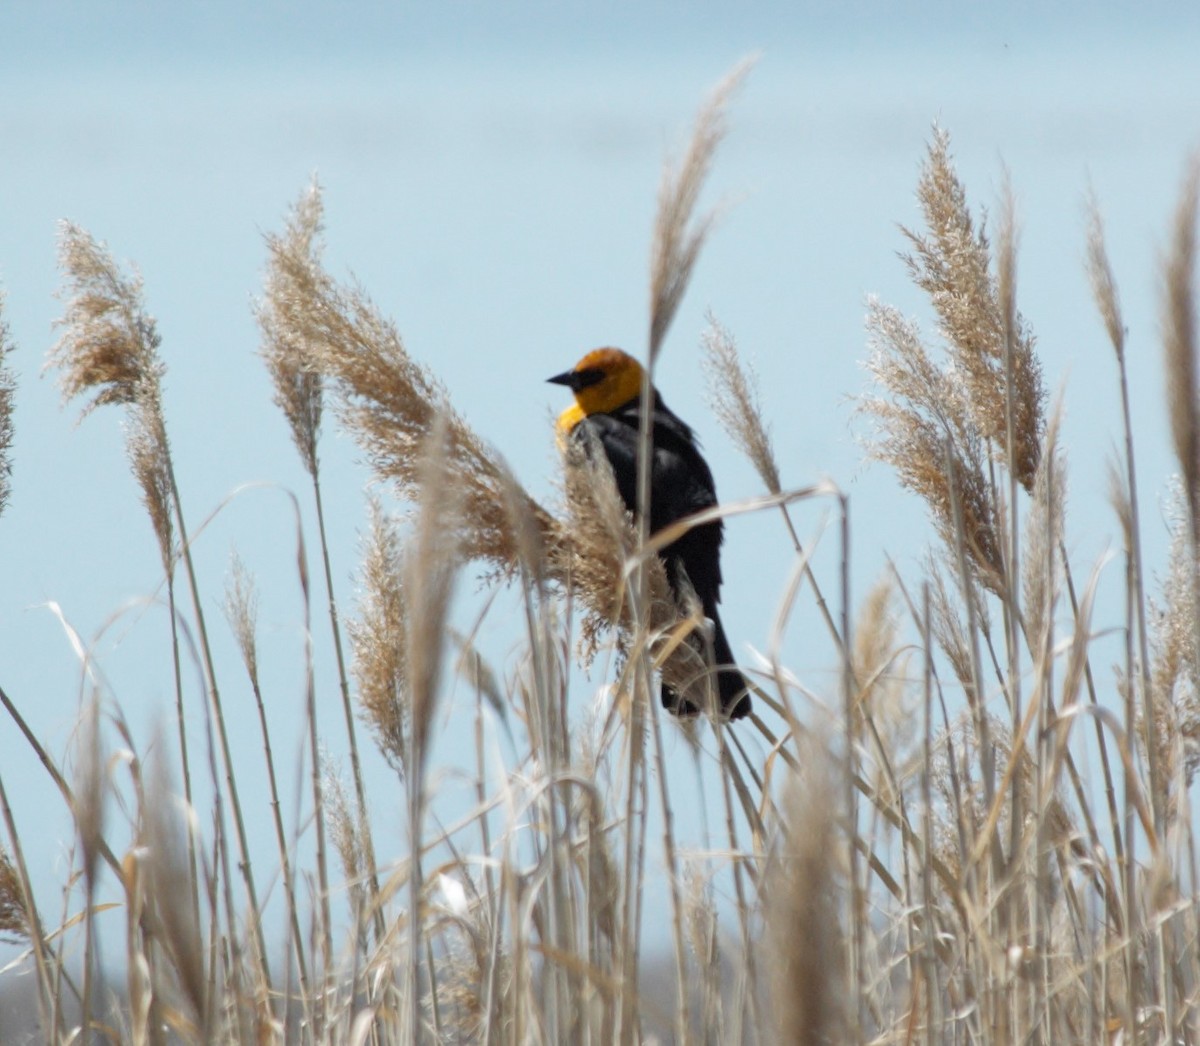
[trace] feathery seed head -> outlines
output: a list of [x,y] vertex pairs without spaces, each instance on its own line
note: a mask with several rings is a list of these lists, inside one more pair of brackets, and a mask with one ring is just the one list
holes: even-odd
[[685,292],[702,247],[715,222],[715,215],[712,211],[696,216],[700,193],[727,129],[726,113],[731,96],[757,60],[753,57],[739,63],[717,87],[698,116],[687,153],[677,166],[669,164],[664,170],[655,223],[651,258],[649,360],[655,361]]
[[124,277],[105,245],[95,240],[88,232],[68,221],[60,224],[59,264],[67,280],[65,315],[56,323],[64,332],[50,352],[47,366],[61,370],[59,381],[65,400],[92,393],[92,399],[84,408],[85,415],[98,406],[111,403],[132,403],[159,398],[163,368],[157,355],[160,340],[153,318],[144,311],[140,276]]
[[384,755],[395,768],[404,770],[408,754],[407,738],[409,715],[407,659],[407,603],[402,586],[403,559],[399,532],[376,498],[369,502],[370,529],[363,543],[363,554],[359,574],[360,590],[358,616],[348,626],[353,653],[353,669],[364,714]]
[[719,422],[755,468],[770,494],[779,494],[782,488],[769,428],[763,417],[758,395],[757,379],[752,366],[743,367],[734,337],[709,313],[709,327],[703,337],[705,353],[704,364],[708,375],[710,401]]
[[960,527],[969,564],[990,590],[999,592],[1005,571],[997,507],[985,465],[986,447],[970,415],[963,374],[956,367],[939,368],[929,357],[916,324],[906,319],[896,310],[873,299],[869,302],[867,323],[874,352],[866,365],[889,398],[864,398],[859,409],[876,420],[876,432],[868,439],[868,454],[894,467],[902,485],[925,500],[941,537],[952,552],[957,549]]
[[0,848],[0,934],[10,934],[24,940],[29,939],[29,921],[25,905],[25,895],[17,869],[6,852]]
[[1103,225],[1098,203],[1093,193],[1087,199],[1087,267],[1093,294],[1109,337],[1119,361],[1123,361],[1125,348],[1125,329],[1115,280],[1106,250]]
[[143,310],[141,277],[123,275],[105,246],[80,227],[66,221],[60,225],[59,262],[67,281],[65,314],[57,323],[64,331],[50,351],[46,366],[60,369],[59,383],[65,399],[91,394],[83,415],[106,403],[128,405],[127,451],[158,541],[164,569],[170,572],[173,554],[172,484],[169,447],[162,407],[162,379],[165,369],[158,356],[160,340],[153,318]]
[[258,680],[257,644],[256,636],[258,607],[258,594],[253,578],[236,552],[232,555],[229,577],[227,583],[224,609],[237,643],[250,680],[257,686]]
[[[923,234],[902,228],[914,251],[903,258],[915,283],[930,296],[953,367],[960,371],[965,403],[973,424],[1027,490],[1032,488],[1044,429],[1044,401],[1040,361],[1034,352],[1034,337],[1011,301],[1011,251],[1003,251],[1000,276],[992,276],[990,243],[981,225],[978,231],[966,202],[966,194],[949,154],[949,135],[936,127],[918,185],[918,196],[928,231]],[[1012,381],[1013,459],[1008,461],[1008,377]],[[1006,284],[1008,310],[1001,299],[1001,276]],[[1006,222],[1004,239],[1011,244],[1011,222]]]
[[266,363],[275,388],[275,401],[288,420],[294,441],[306,470],[314,476],[317,468],[317,445],[323,408],[322,381],[315,363],[315,347],[321,333],[302,291],[306,287],[319,284],[323,203],[319,184],[314,180],[295,204],[281,235],[268,235],[269,258],[264,297],[254,309],[263,337],[260,353]]
[[1176,213],[1171,250],[1165,263],[1165,294],[1163,303],[1167,380],[1167,395],[1173,438],[1192,518],[1193,535],[1200,536],[1200,405],[1197,400],[1200,366],[1197,362],[1196,321],[1194,298],[1197,212],[1200,205],[1200,157],[1190,164]]

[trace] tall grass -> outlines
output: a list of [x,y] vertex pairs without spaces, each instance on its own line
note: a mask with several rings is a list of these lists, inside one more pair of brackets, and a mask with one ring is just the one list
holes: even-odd
[[[89,672],[73,750],[60,762],[26,727],[20,693],[0,696],[66,804],[77,828],[63,910],[49,912],[48,884],[30,882],[26,855],[37,836],[13,817],[0,768],[6,847],[0,851],[0,931],[24,943],[45,1041],[626,1043],[937,1042],[1190,1042],[1200,1040],[1200,948],[1190,784],[1200,759],[1197,410],[1195,311],[1196,169],[1186,179],[1163,269],[1163,328],[1171,420],[1180,462],[1177,535],[1159,590],[1143,562],[1123,320],[1096,204],[1089,211],[1087,267],[1123,400],[1124,443],[1110,474],[1126,574],[1123,618],[1097,622],[1097,565],[1078,577],[1067,554],[1067,464],[1030,325],[1017,308],[1017,214],[1006,189],[994,244],[970,206],[943,131],[935,129],[917,184],[923,227],[905,230],[907,274],[929,297],[935,338],[881,300],[868,304],[871,385],[858,400],[867,451],[927,506],[934,538],[923,577],[884,576],[851,615],[850,536],[869,529],[830,483],[787,490],[754,381],[731,333],[714,320],[704,342],[715,413],[761,478],[765,495],[720,512],[778,512],[795,561],[759,673],[758,713],[741,724],[673,721],[657,709],[655,673],[702,699],[710,681],[691,639],[701,616],[672,602],[655,551],[673,536],[640,534],[603,467],[565,446],[557,503],[533,499],[360,287],[340,282],[323,267],[321,189],[311,185],[267,244],[261,351],[310,483],[324,588],[312,589],[302,531],[297,552],[305,624],[307,814],[293,827],[282,817],[279,781],[301,770],[277,752],[260,675],[254,578],[239,561],[227,584],[226,613],[257,708],[268,796],[239,790],[222,690],[237,668],[213,659],[183,502],[162,407],[160,337],[133,278],[82,228],[62,228],[65,316],[51,360],[67,398],[126,412],[129,456],[160,550],[171,623],[165,649],[176,683],[173,736],[138,749],[115,694]],[[740,68],[702,109],[690,146],[664,176],[651,260],[647,363],[656,360],[713,220],[697,211]],[[376,482],[412,508],[401,517],[379,496],[369,501],[354,609],[338,604],[322,499],[319,440],[327,402],[363,450]],[[517,668],[500,672],[452,622],[453,591],[465,571],[517,595]],[[820,610],[837,687],[814,694],[778,654],[790,616],[802,600]],[[474,808],[452,824],[439,819],[433,747],[453,687]],[[404,799],[406,853],[378,853],[366,761],[387,764]],[[313,602],[324,603],[346,735],[318,737]],[[840,520],[840,538],[818,549],[800,542],[790,505],[824,497]],[[0,509],[7,491],[13,382],[0,367]],[[666,756],[668,732],[683,731],[695,760],[695,785]],[[569,666],[575,656],[604,665],[601,691],[582,695]],[[1095,663],[1096,635],[1114,627],[1125,638],[1122,664]],[[685,839],[672,813],[683,803],[703,806],[702,844]],[[286,925],[282,949],[268,948],[266,882]],[[253,846],[245,824],[269,815],[274,857]],[[204,687],[188,687],[183,669],[193,636]],[[351,790],[330,770],[325,752],[346,751]],[[667,911],[647,904],[662,869]]]

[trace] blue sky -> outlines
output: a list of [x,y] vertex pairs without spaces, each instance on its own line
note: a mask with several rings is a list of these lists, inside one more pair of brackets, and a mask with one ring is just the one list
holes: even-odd
[[[727,206],[665,349],[658,381],[673,408],[698,428],[726,500],[760,493],[756,479],[706,411],[696,360],[709,308],[756,363],[787,486],[829,476],[851,495],[853,589],[861,596],[891,555],[913,577],[931,536],[920,510],[880,467],[864,467],[849,398],[864,389],[864,297],[872,292],[933,324],[897,259],[900,223],[917,223],[913,186],[933,121],[947,127],[973,203],[993,210],[1007,166],[1020,214],[1019,305],[1038,336],[1049,392],[1064,392],[1071,491],[1068,524],[1077,571],[1085,573],[1117,539],[1105,501],[1105,462],[1120,436],[1115,368],[1083,274],[1083,199],[1090,184],[1101,202],[1127,323],[1146,537],[1152,564],[1161,566],[1166,537],[1157,502],[1173,470],[1163,418],[1157,292],[1159,262],[1188,154],[1200,145],[1199,17],[1191,4],[1160,4],[1131,15],[1122,4],[1055,5],[871,4],[354,5],[8,4],[0,14],[0,271],[19,382],[12,503],[0,521],[0,681],[54,753],[67,746],[80,692],[78,665],[46,603],[54,600],[86,640],[101,632],[100,662],[139,739],[171,703],[162,612],[145,606],[159,585],[157,552],[126,467],[117,413],[103,410],[79,427],[39,368],[56,335],[55,221],[73,219],[139,267],[163,341],[168,422],[186,507],[196,527],[239,485],[267,480],[306,496],[305,481],[259,361],[250,304],[262,281],[263,241],[315,172],[325,188],[329,269],[359,279],[478,431],[492,441],[536,495],[553,497],[552,415],[564,406],[560,390],[542,383],[594,345],[645,346],[649,236],[663,158],[681,147],[704,93],[743,55],[763,56],[737,98],[707,199]],[[283,740],[299,746],[300,614],[287,498],[263,488],[240,496],[209,526],[198,547],[206,602],[215,626],[230,549],[237,547],[263,588],[262,631]],[[724,618],[736,651],[765,646],[792,556],[777,521],[761,517],[729,523]],[[36,871],[56,881],[67,823],[41,769],[9,723],[0,724],[0,763],[21,827],[46,826]],[[349,611],[366,473],[330,417],[322,450],[340,597]],[[812,688],[835,695],[833,668],[814,607],[802,599],[784,656]],[[487,643],[502,663],[515,649],[502,621],[489,624]],[[835,578],[837,551],[829,533],[817,557],[822,577]],[[801,534],[819,534],[828,506],[800,510]],[[249,717],[241,750],[248,766],[259,762]],[[326,673],[329,737],[341,717]]]

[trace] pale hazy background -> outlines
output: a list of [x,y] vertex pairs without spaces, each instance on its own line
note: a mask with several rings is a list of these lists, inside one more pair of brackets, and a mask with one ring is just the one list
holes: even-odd
[[[787,486],[829,476],[851,495],[853,592],[860,598],[890,556],[913,578],[930,536],[919,509],[882,468],[864,468],[849,398],[863,389],[864,297],[873,292],[932,323],[898,262],[899,224],[918,222],[912,189],[933,121],[947,127],[973,203],[993,209],[1007,166],[1020,217],[1019,306],[1037,334],[1049,392],[1064,391],[1071,492],[1068,527],[1076,568],[1084,573],[1116,542],[1117,526],[1105,503],[1105,461],[1120,433],[1115,367],[1083,275],[1083,200],[1090,184],[1100,201],[1126,313],[1148,562],[1161,567],[1166,539],[1159,499],[1173,470],[1165,431],[1158,329],[1158,265],[1188,154],[1200,144],[1200,11],[1194,3],[1124,4],[859,4],[499,4],[159,4],[7,3],[0,10],[0,273],[19,380],[12,504],[0,520],[0,681],[54,754],[66,751],[80,695],[80,669],[48,600],[96,647],[101,669],[141,745],[173,706],[166,618],[154,598],[160,578],[158,551],[125,463],[118,412],[105,409],[79,427],[40,368],[58,317],[55,221],[76,220],[144,273],[146,300],[163,336],[168,424],[182,491],[193,529],[238,485],[267,480],[298,493],[315,550],[306,482],[259,360],[250,304],[262,281],[263,239],[316,172],[325,189],[329,269],[360,280],[474,427],[492,441],[536,495],[552,498],[555,458],[550,419],[564,404],[562,390],[542,383],[600,343],[644,350],[650,228],[663,157],[681,146],[704,94],[743,55],[763,55],[737,100],[707,200],[728,205],[667,344],[657,378],[671,406],[699,430],[725,500],[760,493],[756,479],[704,406],[698,342],[711,308],[756,364]],[[221,658],[246,796],[261,794],[258,732],[219,611],[229,553],[236,547],[260,583],[262,656],[278,744],[298,752],[302,726],[302,624],[290,503],[276,489],[241,494],[198,540],[202,586]],[[736,652],[764,647],[793,556],[776,517],[732,520],[727,529],[725,619]],[[0,719],[0,767],[35,874],[55,909],[71,832],[59,796],[10,721]],[[330,416],[322,452],[339,595],[349,613],[366,474]],[[785,660],[810,687],[835,701],[836,675],[811,598],[803,598],[785,642]],[[336,758],[344,746],[323,618],[316,621],[325,735]],[[377,822],[402,830],[400,787],[376,761],[369,780]],[[485,622],[484,647],[509,671],[520,634],[501,610]],[[832,587],[839,558],[833,529],[822,535],[818,566]],[[441,770],[464,761],[453,741],[462,721],[447,711]],[[1098,626],[1120,624],[1118,566]],[[819,535],[828,505],[799,511],[804,536]],[[470,579],[460,587],[464,622],[481,604]],[[681,741],[668,737],[680,763],[678,794],[691,778]],[[599,675],[575,689],[581,718]],[[384,828],[382,861],[403,853]],[[250,801],[265,837],[267,806]]]

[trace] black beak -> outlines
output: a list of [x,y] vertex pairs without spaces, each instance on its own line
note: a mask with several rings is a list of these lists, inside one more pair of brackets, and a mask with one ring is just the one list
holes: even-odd
[[599,368],[587,368],[583,369],[573,369],[547,379],[547,382],[568,386],[574,393],[598,384],[605,379],[605,372]]
[[547,379],[547,382],[566,386],[574,390],[577,384],[578,376],[574,370],[569,370]]

